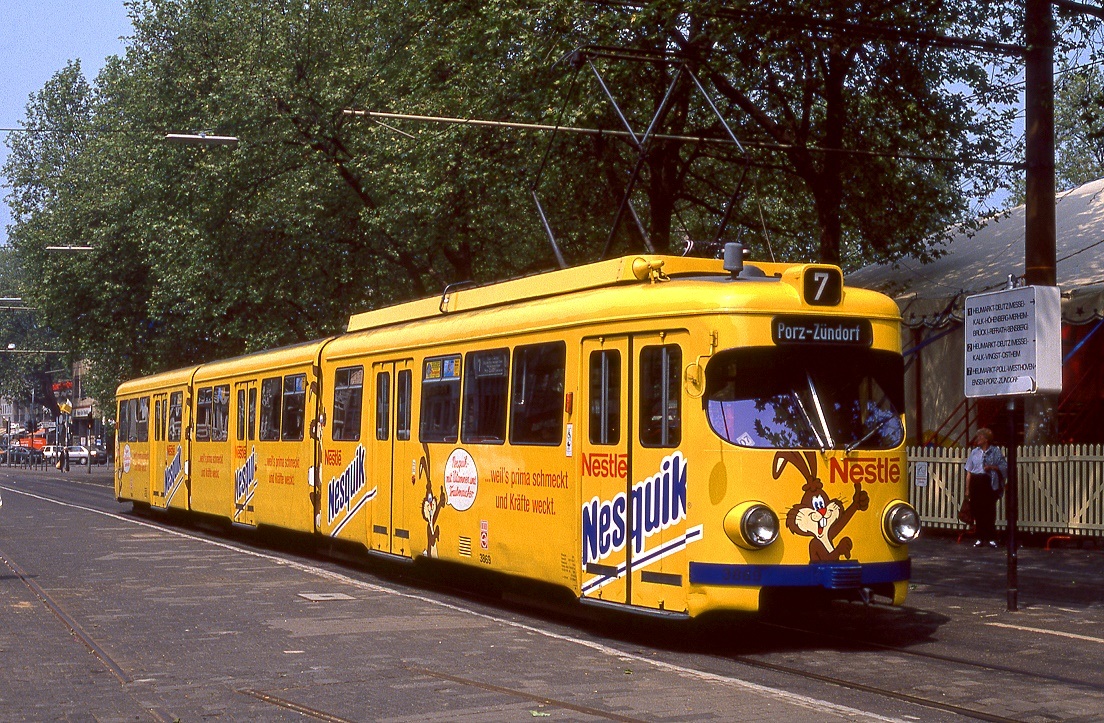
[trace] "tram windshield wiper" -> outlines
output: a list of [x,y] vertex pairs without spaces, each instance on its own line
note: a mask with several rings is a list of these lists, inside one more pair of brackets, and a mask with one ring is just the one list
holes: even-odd
[[849,453],[866,442],[868,440],[884,426],[885,422],[883,421],[877,423],[863,436],[858,440],[846,446],[845,452]]
[[816,440],[818,446],[822,452],[826,452],[827,448],[817,428],[808,412],[805,408],[800,395],[795,388],[790,392],[797,403],[797,406],[801,413],[809,428]]
[[[811,396],[820,421],[827,440],[827,448],[834,448],[835,444],[833,439],[818,395],[812,378],[810,373],[806,370],[806,377]],[[822,451],[826,450],[822,445]]]

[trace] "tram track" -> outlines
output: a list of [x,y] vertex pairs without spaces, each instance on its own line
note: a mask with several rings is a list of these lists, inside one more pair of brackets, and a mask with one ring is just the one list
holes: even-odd
[[[730,664],[871,695],[916,707],[976,720],[1001,722],[1018,720],[968,706],[940,701],[840,676],[827,675],[801,667],[771,661],[752,655],[697,651],[718,665],[703,665],[701,660],[689,665],[678,663],[675,667],[691,669],[700,674],[725,678],[733,675]],[[1034,682],[1081,686],[1092,686],[1088,683],[1005,666],[996,666],[972,660],[847,637],[825,636],[821,630],[819,639],[847,645],[848,650],[862,649],[917,657],[955,666],[967,666],[980,671],[1019,676]],[[530,627],[539,619],[549,622],[547,606],[529,605],[523,600],[506,601],[501,597],[431,581],[419,575],[416,587],[468,601],[496,610],[523,608],[529,621],[524,627]],[[235,543],[249,544],[240,532],[214,529],[210,527],[142,514],[126,515],[95,508],[91,510],[124,518],[129,517],[150,525],[201,539],[214,539],[218,544],[236,548]],[[364,584],[377,585],[366,577],[378,577],[380,569],[368,570],[362,563],[330,554],[316,546],[312,549],[269,551],[263,555],[290,560],[324,561],[340,568],[339,576],[353,575]],[[572,704],[480,681],[454,680],[446,673],[411,669],[416,673],[519,697],[553,706],[572,709]],[[812,630],[766,621],[758,621],[759,626],[788,634],[805,644]],[[577,634],[579,626],[561,622],[564,617],[576,617],[566,611],[551,613],[556,619],[551,622]],[[694,654],[696,652],[674,646],[653,648],[647,652],[652,656],[656,653]],[[261,697],[251,690],[236,691],[284,708],[277,698],[266,693]],[[656,658],[620,649],[624,655],[655,664]],[[606,711],[578,711],[614,720],[633,720],[610,716]],[[324,720],[340,720],[320,711],[315,714],[299,711],[309,716]],[[609,646],[609,638],[601,631],[595,631],[595,638],[608,638],[601,646]],[[620,648],[617,642],[641,643],[637,640],[619,641],[615,638],[613,648]],[[574,636],[538,630],[543,633],[572,638]],[[491,617],[495,616],[469,609],[470,613]],[[391,583],[406,585],[407,581],[396,581],[389,575]],[[406,592],[402,594],[421,597],[416,593]],[[462,605],[448,604],[462,610]],[[55,499],[58,503],[73,504]]]
[[[816,632],[823,639],[831,639],[853,650],[864,649],[871,651],[891,652],[900,655],[946,663],[961,667],[967,667],[986,672],[1007,674],[1025,677],[1040,683],[1055,683],[1065,685],[1090,688],[1099,690],[1101,687],[1089,681],[1040,673],[1019,667],[992,664],[955,656],[912,649],[904,646],[895,646],[868,640],[849,638]],[[801,635],[808,635],[814,632],[804,628],[782,625],[778,623],[764,621],[757,624],[767,627]]]
[[[76,620],[19,565],[8,555],[0,550],[0,560],[62,624],[74,638],[87,648],[90,654],[105,667],[125,690],[133,681],[123,668]],[[173,721],[174,717],[155,707],[144,705],[132,696],[130,697],[136,705],[150,714],[153,719],[162,723]]]

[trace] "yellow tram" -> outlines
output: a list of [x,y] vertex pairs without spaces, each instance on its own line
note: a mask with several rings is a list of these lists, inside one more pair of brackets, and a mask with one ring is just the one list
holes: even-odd
[[737,251],[726,262],[681,257],[631,256],[482,287],[448,290],[441,296],[352,316],[345,335],[130,381],[120,386],[115,495],[139,505],[192,510],[251,526],[267,525],[353,541],[382,556],[438,558],[563,585],[585,601],[620,605],[633,610],[695,615],[714,609],[757,610],[765,588],[807,588],[845,595],[876,593],[903,603],[910,571],[907,544],[918,532],[918,517],[907,501],[899,315],[893,300],[873,292],[845,287],[838,267],[816,264],[744,263]]

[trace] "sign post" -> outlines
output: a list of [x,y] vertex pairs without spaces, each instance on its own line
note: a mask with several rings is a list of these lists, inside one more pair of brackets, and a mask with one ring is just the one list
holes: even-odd
[[1018,488],[1016,420],[1019,416],[1019,398],[1027,395],[1060,393],[1062,387],[1060,291],[1055,286],[1023,286],[967,297],[965,301],[965,361],[964,392],[966,397],[1007,397],[1010,422],[1006,511],[1008,571],[1008,611],[1018,610],[1017,533],[1018,513]]

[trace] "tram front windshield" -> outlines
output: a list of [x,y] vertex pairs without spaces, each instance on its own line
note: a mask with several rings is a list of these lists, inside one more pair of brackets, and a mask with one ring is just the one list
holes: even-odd
[[892,449],[902,443],[904,432],[899,413],[903,406],[903,364],[901,355],[881,350],[806,346],[796,350],[774,347],[731,350],[717,354],[707,367],[707,385],[704,403],[712,430],[723,439],[741,447],[795,449]]

